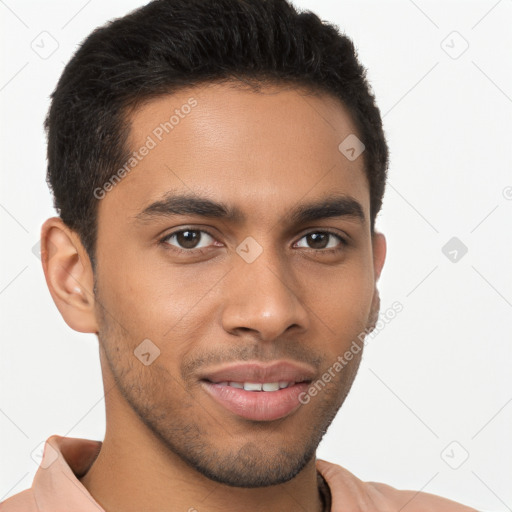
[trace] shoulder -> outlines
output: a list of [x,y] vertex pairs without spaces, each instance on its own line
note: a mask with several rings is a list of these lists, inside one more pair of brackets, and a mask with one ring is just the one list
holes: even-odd
[[28,489],[12,496],[6,500],[0,503],[0,512],[38,512],[38,507],[37,507],[32,489]]
[[478,512],[476,509],[448,499],[429,493],[410,490],[398,490],[386,484],[374,482],[366,482],[373,492],[387,503],[394,507],[402,508],[409,504],[411,512],[435,512],[441,510],[444,512]]
[[386,512],[400,510],[406,507],[409,512],[437,512],[441,510],[445,512],[479,512],[475,509],[433,494],[410,490],[399,490],[386,484],[375,482],[364,482],[344,468],[335,464],[322,460],[317,460],[317,468],[324,477],[328,484],[331,491],[332,501],[331,512],[340,512],[349,505],[354,512]]

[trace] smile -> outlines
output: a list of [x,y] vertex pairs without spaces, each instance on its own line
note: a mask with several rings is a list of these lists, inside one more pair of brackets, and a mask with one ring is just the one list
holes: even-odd
[[271,421],[283,418],[290,415],[302,405],[298,397],[306,390],[316,373],[312,367],[293,361],[275,361],[270,364],[265,364],[258,362],[233,364],[213,369],[202,374],[200,380],[203,390],[219,405],[226,411],[241,418],[256,421]]

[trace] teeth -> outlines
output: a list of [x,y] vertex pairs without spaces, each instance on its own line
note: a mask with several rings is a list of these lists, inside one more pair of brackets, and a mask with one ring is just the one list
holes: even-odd
[[225,386],[229,386],[240,389],[243,389],[247,391],[260,391],[271,392],[286,388],[294,384],[294,382],[283,381],[267,383],[241,382],[228,381],[218,382],[218,385]]
[[244,390],[249,391],[261,391],[262,389],[262,384],[260,383],[256,383],[246,382],[242,385],[244,386]]
[[225,381],[216,383],[220,386],[230,386],[233,388],[243,389],[246,391],[278,391],[293,385],[296,382],[290,382],[282,380],[278,382],[241,382]]

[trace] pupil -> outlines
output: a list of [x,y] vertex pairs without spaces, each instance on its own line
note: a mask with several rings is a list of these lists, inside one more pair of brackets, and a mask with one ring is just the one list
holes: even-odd
[[194,248],[199,238],[199,235],[197,231],[187,230],[181,232],[177,234],[178,243],[185,248]]
[[[312,248],[318,249],[325,248],[326,246],[327,234],[321,233],[314,233],[307,235],[308,237],[308,245],[311,240],[313,242],[313,246]],[[323,242],[324,243],[320,242],[320,246],[318,246],[318,240],[322,238],[323,237],[324,238]]]

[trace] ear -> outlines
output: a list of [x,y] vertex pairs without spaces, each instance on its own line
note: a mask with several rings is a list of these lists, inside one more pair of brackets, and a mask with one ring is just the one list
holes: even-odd
[[93,290],[94,283],[92,267],[88,256],[77,234],[65,225],[60,217],[51,217],[43,225],[41,231],[41,258],[47,286],[53,299],[65,322],[73,329],[79,332],[90,333],[98,333],[95,311],[95,300]]
[[373,259],[374,275],[375,284],[374,291],[368,323],[368,327],[370,331],[374,329],[377,322],[380,310],[380,296],[379,291],[377,288],[377,282],[380,277],[385,260],[387,246],[385,237],[382,233],[374,232],[372,236]]
[[376,232],[372,235],[373,256],[375,281],[377,282],[380,277],[381,273],[386,257],[387,245],[385,237],[382,233]]

